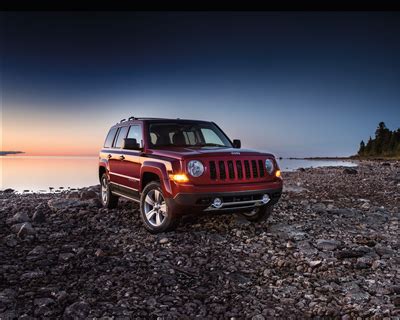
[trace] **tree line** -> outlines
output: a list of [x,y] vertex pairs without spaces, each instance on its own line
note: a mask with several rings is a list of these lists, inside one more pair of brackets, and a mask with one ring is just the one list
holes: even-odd
[[367,143],[361,140],[360,147],[358,152],[358,156],[363,157],[400,157],[400,128],[392,131],[387,128],[384,122],[380,122],[375,132],[375,137],[373,140],[370,136]]

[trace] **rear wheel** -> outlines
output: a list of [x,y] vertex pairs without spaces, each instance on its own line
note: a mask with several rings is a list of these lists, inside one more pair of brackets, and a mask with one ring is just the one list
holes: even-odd
[[118,204],[118,199],[120,198],[112,194],[110,188],[108,178],[106,173],[104,173],[101,178],[101,202],[104,208],[105,207],[111,209],[116,208]]
[[243,213],[241,213],[241,215],[251,222],[259,222],[268,220],[273,210],[273,206],[271,206],[265,205],[267,206],[263,206],[256,208],[249,212]]
[[178,217],[174,213],[168,206],[163,193],[161,186],[159,182],[150,182],[144,189],[141,196],[141,205],[140,207],[141,217],[145,227],[152,233],[159,233],[172,230],[176,227],[179,221]]

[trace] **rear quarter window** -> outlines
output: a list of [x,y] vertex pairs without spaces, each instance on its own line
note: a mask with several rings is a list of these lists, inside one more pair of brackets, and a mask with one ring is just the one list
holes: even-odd
[[115,135],[117,131],[117,128],[111,128],[106,138],[104,145],[105,148],[111,148]]

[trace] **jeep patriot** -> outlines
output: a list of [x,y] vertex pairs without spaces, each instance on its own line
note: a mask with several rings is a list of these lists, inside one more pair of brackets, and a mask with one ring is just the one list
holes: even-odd
[[127,121],[124,119],[109,130],[99,157],[99,177],[101,185],[101,200],[104,207],[116,208],[119,196],[140,203],[140,214],[144,225],[150,232],[155,233],[171,230],[176,226],[181,216],[185,214],[220,213],[238,212],[250,221],[259,221],[267,219],[271,213],[273,206],[280,198],[283,185],[278,165],[274,155],[241,148],[240,140],[232,140],[213,122],[193,120],[142,118],[130,117]]

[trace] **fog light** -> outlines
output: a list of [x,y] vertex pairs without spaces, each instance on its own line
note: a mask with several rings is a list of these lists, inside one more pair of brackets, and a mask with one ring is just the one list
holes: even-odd
[[276,170],[275,176],[277,177],[281,177],[281,171],[280,170]]
[[222,207],[222,200],[219,198],[215,198],[213,201],[212,205],[213,207],[218,208]]
[[264,194],[262,197],[262,202],[265,204],[269,202],[270,200],[270,198],[268,194]]

